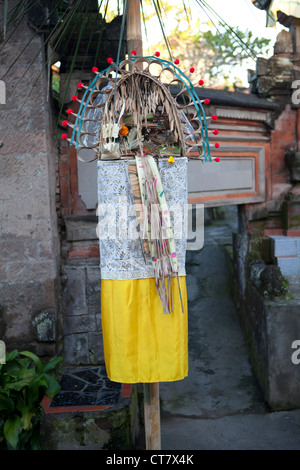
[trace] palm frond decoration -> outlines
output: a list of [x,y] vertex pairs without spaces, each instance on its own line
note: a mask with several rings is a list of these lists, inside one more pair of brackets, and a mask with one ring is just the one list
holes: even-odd
[[[110,64],[102,73],[95,69],[95,77],[89,85],[80,84],[83,91],[82,97],[77,99],[79,106],[78,112],[68,109],[70,119],[67,124],[71,130],[71,134],[68,140],[79,151],[85,148],[92,149],[96,154],[95,159],[109,159],[109,148],[111,148],[111,159],[126,158],[134,158],[135,152],[132,142],[138,142],[140,152],[144,153],[143,146],[158,156],[172,155],[177,156],[181,155],[195,157],[208,161],[212,161],[208,137],[209,132],[208,125],[211,119],[216,120],[216,116],[206,116],[203,105],[204,100],[199,100],[190,78],[172,62],[154,56],[133,58]],[[128,129],[129,137],[122,135],[122,125]],[[112,139],[108,144],[109,131]]]

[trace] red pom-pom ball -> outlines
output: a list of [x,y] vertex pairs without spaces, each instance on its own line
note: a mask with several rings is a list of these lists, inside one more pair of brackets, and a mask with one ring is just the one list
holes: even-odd
[[199,84],[200,86],[204,85],[204,81],[201,79],[200,81],[199,79]]
[[216,128],[214,131],[213,129],[213,134],[216,135],[220,134],[219,133],[219,132]]
[[85,83],[80,82],[78,83],[78,87],[79,89],[83,88],[84,84]]
[[107,58],[107,62],[110,64],[112,64],[114,62],[113,58]]
[[67,120],[63,120],[62,123],[62,124],[65,128],[68,124],[68,121]]
[[210,103],[210,100],[209,99],[205,99],[204,102],[205,106],[206,105]]
[[177,65],[181,62],[180,61],[179,59],[175,59],[174,62],[175,65]]
[[62,140],[63,139],[67,139],[68,137],[69,136],[65,133],[61,135]]
[[215,159],[216,162],[219,162],[220,160],[219,156],[218,158],[217,156]]
[[220,146],[220,144],[219,143],[215,143],[215,148],[219,148]]
[[72,101],[75,101],[79,98],[75,95],[72,96]]
[[70,108],[68,109],[67,110],[67,114],[72,114],[73,112],[74,111]]
[[195,68],[193,67],[190,68],[190,73],[194,73],[195,72]]
[[217,120],[217,116],[215,115],[210,116],[212,117],[212,120]]
[[136,56],[137,55],[137,51],[136,50],[132,50],[131,53],[131,55]]
[[92,73],[93,71],[94,73],[98,72],[98,68],[97,67],[93,67],[92,69]]
[[156,51],[155,54],[156,57],[159,57],[160,56],[160,52]]

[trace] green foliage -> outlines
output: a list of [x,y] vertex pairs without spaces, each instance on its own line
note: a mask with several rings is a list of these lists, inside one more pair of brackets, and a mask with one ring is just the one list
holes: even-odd
[[[234,66],[241,66],[251,61],[255,61],[257,56],[263,56],[268,53],[268,48],[270,43],[270,39],[254,37],[251,31],[242,31],[238,28],[227,30],[222,29],[219,24],[220,31],[215,32],[213,27],[208,22],[205,27],[199,21],[193,31],[184,27],[180,29],[180,21],[177,26],[168,36],[169,41],[172,51],[174,57],[178,57],[185,65],[186,69],[192,64],[196,66],[198,74],[205,79],[207,85],[212,85],[216,83],[222,83],[225,89],[229,84],[229,74]],[[167,50],[162,41],[156,46],[162,53],[166,54]]]
[[222,35],[218,34],[214,34],[211,30],[201,33],[198,38],[194,35],[194,45],[200,56],[202,51],[207,51],[211,58],[208,69],[211,78],[215,78],[220,72],[224,66],[228,66],[232,67],[240,64],[250,58],[254,58],[258,55],[267,52],[267,48],[270,42],[269,39],[253,37],[253,33],[247,30],[244,32],[237,28],[231,31],[225,31]]
[[[238,27],[231,27],[216,14],[209,13],[205,15],[203,8],[200,8],[198,14],[193,15],[187,3],[182,0],[183,6],[166,1],[162,2],[162,17],[166,29],[165,34],[168,41],[168,46],[162,38],[155,44],[155,37],[161,37],[159,24],[155,19],[158,15],[151,6],[152,0],[143,0],[144,8],[144,13],[143,17],[146,30],[155,27],[159,33],[151,36],[151,44],[148,43],[148,52],[150,56],[158,49],[163,57],[168,57],[168,50],[171,49],[173,57],[181,60],[180,68],[188,70],[192,64],[197,70],[197,75],[205,80],[206,86],[216,85],[225,89],[232,88],[234,83],[239,86],[240,79],[232,76],[234,66],[238,75],[240,67],[250,68],[254,66],[257,57],[266,55],[270,46],[270,39],[255,36],[252,31],[247,30],[243,31]],[[214,21],[208,19],[214,17]]]
[[53,375],[48,374],[49,371],[54,369],[62,359],[61,357],[51,359],[48,363],[43,364],[39,357],[29,351],[18,352],[16,349],[6,355],[6,363],[0,365],[0,450],[40,450],[39,435],[39,428],[42,410],[41,405],[42,398],[46,394],[50,397],[54,396],[60,391],[60,385]]
[[59,74],[53,74],[52,77],[52,90],[53,98],[59,102],[60,94],[59,87],[60,83],[60,79]]

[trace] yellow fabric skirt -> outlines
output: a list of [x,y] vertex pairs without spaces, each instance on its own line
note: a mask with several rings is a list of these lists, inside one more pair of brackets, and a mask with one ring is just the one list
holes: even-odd
[[188,320],[186,282],[185,277],[180,277],[179,282],[184,311],[182,312],[177,279],[173,279],[173,314],[163,314],[161,303],[156,290],[154,279],[120,280],[101,280],[101,306],[104,352],[107,375],[112,381],[124,383],[146,383],[175,381],[180,380],[188,375]]

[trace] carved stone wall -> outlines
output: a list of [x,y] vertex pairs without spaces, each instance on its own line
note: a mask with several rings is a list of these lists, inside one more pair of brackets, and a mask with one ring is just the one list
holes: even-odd
[[[8,68],[18,56],[24,45],[32,38],[34,31],[29,27],[27,14],[4,45],[1,34],[0,59],[0,73],[6,85],[6,104],[0,104],[0,128],[2,145],[0,151],[0,337],[7,344],[7,348],[30,349],[41,355],[53,355],[56,351],[56,345],[59,338],[58,323],[59,271],[59,245],[55,201],[56,187],[57,153],[52,131],[52,121],[48,102],[44,61],[43,38],[39,35],[35,35],[23,55],[19,57],[15,65],[7,72]],[[0,10],[3,15],[4,2],[0,1]],[[9,2],[11,8],[18,2]],[[27,65],[36,57],[29,69]]]
[[[297,34],[281,31],[274,49],[274,55],[269,59],[258,58],[256,70],[249,73],[251,93],[278,104],[278,110],[273,115],[273,125],[270,131],[269,162],[266,171],[266,198],[262,203],[239,206],[239,229],[234,239],[234,260],[236,283],[236,301],[240,308],[240,314],[248,345],[252,364],[266,400],[273,410],[300,408],[299,390],[300,382],[300,371],[291,360],[291,347],[300,330],[299,309],[300,302],[298,244],[300,237],[300,208],[298,168],[299,128],[299,110],[292,98],[294,89],[294,81],[298,73]],[[295,29],[300,27],[296,21]]]

